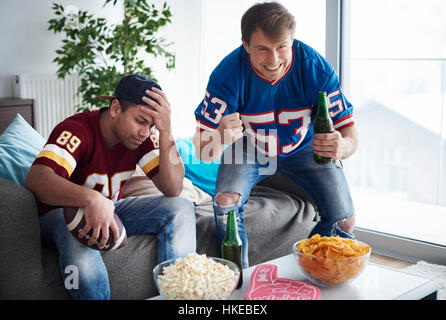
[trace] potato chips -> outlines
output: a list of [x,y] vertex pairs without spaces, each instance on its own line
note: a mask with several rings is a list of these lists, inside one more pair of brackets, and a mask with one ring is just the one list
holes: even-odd
[[300,265],[310,278],[319,284],[331,286],[343,283],[355,277],[365,266],[369,258],[371,249],[369,245],[363,243],[356,240],[342,238],[338,236],[334,237],[321,237],[318,233],[310,238],[299,242],[295,249],[297,251],[298,261]]

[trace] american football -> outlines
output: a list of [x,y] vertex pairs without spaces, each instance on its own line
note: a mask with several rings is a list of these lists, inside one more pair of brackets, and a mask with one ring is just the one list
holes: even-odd
[[68,229],[76,239],[85,245],[93,249],[105,251],[115,250],[121,248],[126,245],[127,239],[126,231],[119,217],[115,213],[114,216],[115,221],[118,226],[119,230],[119,238],[117,242],[114,242],[113,235],[111,229],[109,231],[109,238],[106,243],[103,249],[98,249],[98,241],[93,244],[94,245],[89,246],[88,242],[92,234],[93,230],[92,230],[84,237],[80,239],[78,235],[82,230],[86,223],[84,216],[84,208],[64,207],[64,219]]

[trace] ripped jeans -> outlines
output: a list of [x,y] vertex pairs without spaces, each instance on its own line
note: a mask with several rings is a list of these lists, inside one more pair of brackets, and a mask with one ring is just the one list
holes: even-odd
[[[115,203],[115,212],[120,218],[126,229],[128,238],[134,235],[154,234],[157,238],[157,263],[170,259],[186,256],[189,252],[196,252],[195,206],[191,201],[180,197],[165,197],[161,195],[148,195],[144,196],[124,198]],[[65,287],[73,299],[86,300],[106,300],[110,298],[110,288],[107,270],[102,258],[103,252],[92,249],[82,244],[69,232],[64,219],[62,208],[58,208],[45,213],[40,217],[41,235],[44,244],[57,249],[59,254],[59,268]],[[132,248],[127,254],[132,253]]]
[[[311,145],[289,157],[280,157],[268,158],[255,151],[250,143],[245,143],[243,147],[243,161],[237,158],[235,149],[241,149],[233,146],[227,147],[222,156],[217,176],[217,180],[213,203],[216,228],[217,241],[220,255],[221,243],[225,235],[227,211],[232,210],[236,211],[238,231],[243,245],[243,268],[249,267],[248,253],[248,241],[243,217],[244,205],[248,200],[251,189],[259,182],[265,178],[274,174],[279,174],[293,181],[306,193],[316,206],[320,219],[311,232],[309,237],[317,233],[324,236],[338,235],[345,238],[353,238],[352,234],[347,233],[340,229],[337,222],[353,217],[355,212],[348,185],[342,168],[337,166],[333,160],[327,164],[317,164],[313,159],[313,150]],[[217,197],[223,193],[237,193],[241,196],[237,204],[222,207],[217,204]]]

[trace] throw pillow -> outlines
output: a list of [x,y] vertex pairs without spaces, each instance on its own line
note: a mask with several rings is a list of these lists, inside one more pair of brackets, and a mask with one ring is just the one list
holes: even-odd
[[181,139],[175,140],[181,157],[185,167],[185,177],[191,180],[193,184],[207,193],[213,196],[214,194],[218,168],[221,160],[217,160],[212,162],[205,162],[198,159],[195,155],[195,148],[192,142],[192,138],[187,138],[185,139]]
[[[123,198],[134,196],[140,196],[158,194],[162,194],[154,184],[153,181],[148,178],[147,177],[139,166],[137,166],[135,172],[131,178],[126,183],[121,190]],[[183,180],[183,189],[180,196],[190,200],[196,205],[200,205],[212,201],[212,197],[208,194],[193,184],[186,176]]]
[[24,186],[26,176],[32,163],[37,155],[41,150],[46,142],[44,138],[24,120],[20,114],[17,114],[15,118],[0,137],[0,178],[11,181],[19,185]]

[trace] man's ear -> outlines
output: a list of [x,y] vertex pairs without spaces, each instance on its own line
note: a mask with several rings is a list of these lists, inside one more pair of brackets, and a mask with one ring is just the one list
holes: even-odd
[[120,112],[121,114],[122,109],[118,99],[114,99],[111,103],[110,108],[110,114],[114,119]]
[[243,38],[243,37],[241,38],[243,46],[248,54],[249,54],[249,45]]

